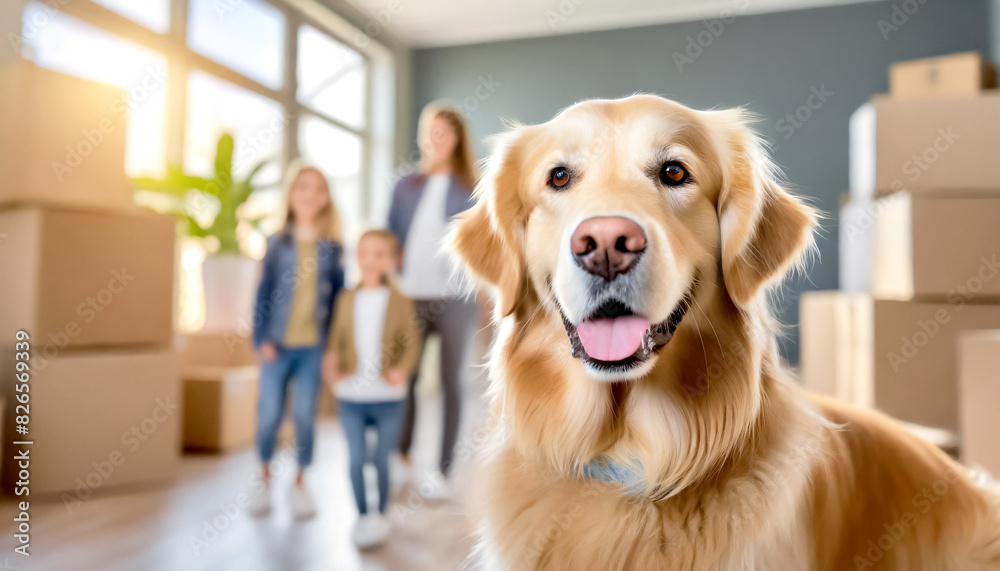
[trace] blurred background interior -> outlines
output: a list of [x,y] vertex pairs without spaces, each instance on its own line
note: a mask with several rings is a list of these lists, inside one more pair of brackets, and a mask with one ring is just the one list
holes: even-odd
[[[809,389],[886,410],[966,462],[1000,473],[1000,419],[1000,107],[993,61],[1000,60],[1000,0],[668,0],[521,0],[501,2],[430,0],[2,0],[0,6],[0,132],[0,374],[4,395],[3,494],[12,495],[19,472],[13,459],[15,331],[30,331],[32,346],[31,559],[14,555],[16,525],[4,516],[4,556],[18,569],[457,569],[470,547],[459,504],[429,506],[401,497],[400,533],[379,552],[359,554],[348,540],[353,511],[343,438],[324,390],[315,474],[318,518],[297,524],[285,513],[264,521],[249,518],[237,497],[252,488],[257,371],[247,325],[265,239],[283,223],[281,173],[299,156],[329,176],[350,253],[361,230],[383,225],[394,180],[417,169],[416,120],[422,106],[441,97],[455,102],[467,115],[480,159],[488,153],[483,139],[504,129],[504,119],[541,123],[577,100],[654,92],[699,109],[745,106],[761,118],[757,126],[793,188],[824,213],[816,257],[774,298],[776,312],[788,327],[781,350]],[[433,373],[421,380],[416,462],[433,465],[440,404]],[[482,414],[484,332],[470,355],[463,434],[472,445]],[[15,497],[6,498],[4,514],[15,513]]]

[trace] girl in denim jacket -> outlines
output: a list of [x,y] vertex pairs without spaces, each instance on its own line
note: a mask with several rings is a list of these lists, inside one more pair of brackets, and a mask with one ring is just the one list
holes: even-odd
[[[327,180],[317,168],[293,164],[287,176],[287,215],[283,228],[268,240],[253,318],[255,347],[260,360],[260,384],[256,443],[262,463],[261,478],[265,484],[271,483],[269,464],[274,453],[277,436],[285,408],[288,385],[295,380],[293,409],[296,454],[299,470],[291,495],[292,509],[296,518],[307,518],[315,515],[315,505],[303,481],[303,472],[312,460],[314,427],[321,380],[321,363],[329,332],[335,298],[344,281],[341,264],[340,223]],[[252,497],[251,512],[262,517],[270,511],[270,486]]]

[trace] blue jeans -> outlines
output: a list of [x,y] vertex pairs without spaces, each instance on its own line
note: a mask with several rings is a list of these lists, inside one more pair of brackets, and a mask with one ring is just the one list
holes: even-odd
[[359,513],[363,515],[368,513],[363,472],[363,467],[369,454],[365,436],[366,427],[375,427],[377,434],[377,443],[372,460],[378,472],[379,512],[384,514],[389,497],[389,453],[396,448],[404,411],[405,401],[361,403],[338,400],[338,413],[347,439],[350,462],[350,476]]
[[312,460],[315,421],[321,378],[321,363],[324,350],[322,346],[298,348],[285,348],[278,346],[278,356],[275,360],[260,364],[260,382],[258,414],[257,443],[261,460],[266,464],[273,456],[278,432],[285,410],[287,387],[294,377],[294,391],[293,414],[295,427],[297,459],[300,467],[308,466]]

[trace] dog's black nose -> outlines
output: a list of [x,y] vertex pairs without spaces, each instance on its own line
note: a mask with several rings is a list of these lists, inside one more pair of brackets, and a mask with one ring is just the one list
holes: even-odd
[[577,263],[589,273],[610,281],[632,269],[646,246],[646,237],[642,228],[635,222],[627,218],[618,216],[604,216],[591,218],[584,221],[576,228],[571,238],[571,250]]

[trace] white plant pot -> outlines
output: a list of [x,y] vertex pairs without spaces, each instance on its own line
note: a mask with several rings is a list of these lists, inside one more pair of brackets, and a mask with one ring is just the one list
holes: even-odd
[[228,333],[248,331],[251,326],[255,293],[259,277],[259,262],[244,256],[227,254],[210,256],[205,259],[202,266],[202,277],[204,289],[205,321],[202,331],[206,333]]

